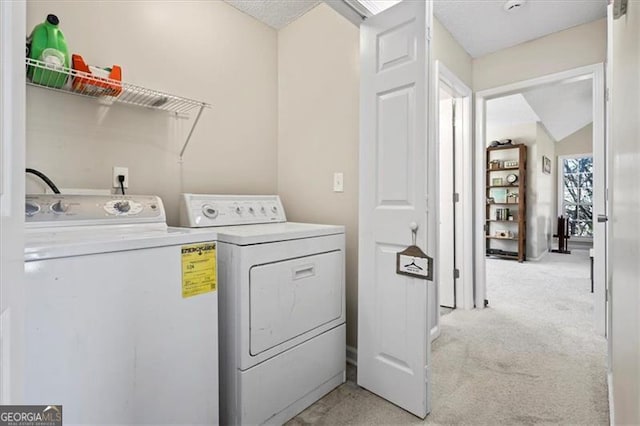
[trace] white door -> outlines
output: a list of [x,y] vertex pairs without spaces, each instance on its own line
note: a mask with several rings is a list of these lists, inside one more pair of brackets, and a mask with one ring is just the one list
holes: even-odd
[[451,88],[440,82],[439,97],[438,146],[439,182],[438,186],[439,194],[439,220],[438,237],[439,241],[438,284],[437,289],[439,297],[439,306],[451,308],[456,308],[456,297],[454,271],[455,267],[455,219],[454,198],[455,186],[454,182],[455,176],[455,156],[454,152],[455,134],[454,128],[455,112],[455,99]]
[[358,384],[421,418],[425,417],[430,410],[430,343],[428,285],[434,285],[427,281],[396,274],[396,254],[412,244],[412,224],[417,226],[417,244],[429,255],[435,258],[435,198],[428,196],[435,193],[435,150],[433,144],[428,144],[429,85],[431,1],[405,1],[365,21],[361,26],[361,129],[360,152],[358,379]]
[[25,95],[25,70],[24,66],[26,13],[25,2],[20,1],[12,2],[0,1],[0,404],[22,404],[22,383],[24,351],[24,290],[23,276],[24,272],[23,255],[24,187]]

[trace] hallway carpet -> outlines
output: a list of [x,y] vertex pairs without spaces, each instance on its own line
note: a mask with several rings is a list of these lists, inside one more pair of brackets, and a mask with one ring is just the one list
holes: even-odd
[[549,254],[539,261],[522,263],[493,259],[487,259],[487,278],[489,309],[469,311],[456,310],[441,317],[442,334],[432,345],[432,412],[423,421],[354,384],[355,377],[290,421],[290,425],[325,425],[476,424],[489,425],[576,424],[609,424],[606,376],[606,340],[595,334],[593,326],[593,299],[590,289],[588,252],[575,250],[573,255]]

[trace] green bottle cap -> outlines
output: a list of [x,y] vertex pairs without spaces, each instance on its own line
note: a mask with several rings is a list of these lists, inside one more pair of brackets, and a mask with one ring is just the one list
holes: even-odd
[[51,24],[52,25],[56,26],[59,24],[59,20],[57,16],[53,14],[49,14],[47,17],[47,22]]

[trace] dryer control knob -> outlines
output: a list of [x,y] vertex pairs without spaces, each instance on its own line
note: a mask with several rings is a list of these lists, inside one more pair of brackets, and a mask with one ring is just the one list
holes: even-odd
[[277,206],[272,206],[271,210],[273,213],[277,213],[278,209]]
[[114,204],[113,206],[118,212],[123,213],[127,213],[131,208],[130,202],[122,200],[124,201],[119,201],[115,203]]
[[30,217],[36,214],[40,211],[40,207],[37,203],[29,201],[28,200],[25,204],[25,214]]
[[254,208],[253,207],[249,207],[248,211],[249,211],[250,214],[255,214]]
[[202,211],[205,216],[211,219],[215,219],[218,215],[218,210],[214,207],[211,205],[207,204],[202,207]]
[[58,214],[62,214],[66,212],[67,212],[69,206],[68,205],[63,203],[62,200],[58,200],[56,203],[52,204],[50,208],[54,213]]

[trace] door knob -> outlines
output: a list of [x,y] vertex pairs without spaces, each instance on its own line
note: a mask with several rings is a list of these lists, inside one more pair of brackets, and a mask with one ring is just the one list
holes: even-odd
[[412,245],[414,246],[416,245],[417,237],[418,224],[415,222],[411,222],[409,225],[410,228],[412,233]]
[[597,217],[597,222],[600,223],[604,223],[608,221],[608,216],[603,214],[599,214]]

